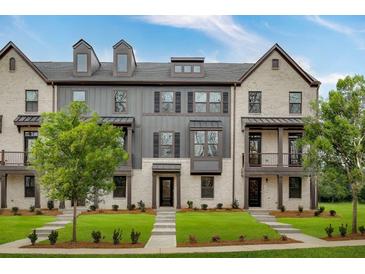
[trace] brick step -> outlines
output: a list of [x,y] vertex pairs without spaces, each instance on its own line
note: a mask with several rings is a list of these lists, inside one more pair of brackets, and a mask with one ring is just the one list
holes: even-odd
[[170,223],[156,223],[154,224],[154,228],[174,228],[174,229],[176,228],[176,224],[172,222]]
[[292,228],[275,228],[276,231],[281,234],[299,233],[300,233],[302,232],[298,229]]
[[176,235],[176,230],[173,228],[154,228],[152,231],[152,235]]

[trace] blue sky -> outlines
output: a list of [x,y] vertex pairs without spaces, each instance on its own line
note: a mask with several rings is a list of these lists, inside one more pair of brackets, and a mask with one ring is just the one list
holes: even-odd
[[110,61],[112,57],[112,45],[122,38],[129,42],[134,48],[137,61],[163,61],[168,62],[171,56],[205,56],[207,62],[254,62],[277,41],[302,67],[322,81],[321,94],[325,97],[330,89],[334,88],[337,79],[348,74],[365,74],[365,16],[0,16],[0,43],[1,47],[11,40],[17,44],[32,61],[70,61],[72,57],[72,45],[82,37],[92,45],[101,61]]

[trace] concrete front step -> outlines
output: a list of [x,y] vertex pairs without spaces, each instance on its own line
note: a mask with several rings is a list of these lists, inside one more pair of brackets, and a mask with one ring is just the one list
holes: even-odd
[[276,218],[271,216],[253,216],[255,219],[261,222],[275,222],[276,220]]
[[176,216],[176,213],[174,212],[159,212],[158,211],[157,216]]
[[58,227],[63,227],[68,224],[72,222],[69,221],[68,220],[64,221],[58,221],[52,222],[47,224],[47,226]]
[[281,234],[299,233],[301,233],[299,229],[291,228],[275,228],[276,231]]
[[276,222],[262,222],[265,224],[271,227],[272,228],[290,228],[293,227],[289,224],[282,223]]
[[175,223],[175,219],[171,220],[172,219],[157,219],[156,217],[155,222],[156,223]]
[[172,222],[171,223],[167,223],[168,222],[164,223],[156,223],[154,224],[154,228],[172,228],[176,229],[176,224]]
[[160,220],[170,220],[175,221],[176,217],[174,216],[161,216],[157,215],[155,219],[157,220],[155,221]]
[[154,228],[152,231],[152,235],[176,235],[176,230],[173,228]]
[[249,210],[249,213],[252,215],[269,215],[270,212],[267,210]]
[[176,212],[176,209],[172,207],[161,207],[156,210],[158,212],[156,213],[163,212]]

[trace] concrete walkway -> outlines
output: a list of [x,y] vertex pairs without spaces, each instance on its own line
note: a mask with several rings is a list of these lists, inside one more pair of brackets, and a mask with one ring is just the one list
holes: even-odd
[[154,248],[167,248],[176,247],[176,210],[173,208],[161,208],[157,210],[157,213],[154,226],[152,231],[151,236],[145,247],[145,248],[149,249]]

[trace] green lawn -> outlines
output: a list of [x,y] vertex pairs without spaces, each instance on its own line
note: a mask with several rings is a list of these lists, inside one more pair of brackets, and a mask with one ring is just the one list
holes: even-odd
[[[280,222],[292,224],[296,228],[301,229],[302,232],[316,237],[326,237],[325,227],[331,224],[334,228],[334,236],[339,234],[338,226],[342,224],[348,224],[348,231],[351,232],[352,214],[352,207],[351,203],[323,203],[319,206],[325,206],[326,210],[325,214],[327,214],[330,209],[336,210],[338,217],[331,218],[323,217],[297,218],[279,218]],[[358,209],[358,225],[365,225],[365,204],[359,204]]]
[[[130,234],[133,227],[135,231],[141,232],[139,242],[143,243],[148,242],[154,222],[154,215],[148,214],[97,214],[93,215],[80,215],[77,219],[77,240],[80,241],[92,242],[91,233],[94,230],[100,230],[105,237],[104,242],[112,242],[112,234],[114,230],[120,228],[123,233],[122,242],[130,242]],[[64,229],[59,230],[59,238],[58,242],[66,242],[71,240],[72,234],[72,225],[68,224]]]
[[0,254],[0,258],[365,258],[365,246],[359,246],[355,247],[342,247],[320,248],[298,249],[294,249],[262,251],[238,252],[216,253],[193,253],[171,254],[157,254],[119,255],[115,254],[101,255],[60,255],[48,254],[44,255],[40,254]]
[[247,239],[262,239],[263,235],[268,235],[271,239],[280,237],[276,232],[267,226],[258,222],[246,212],[208,212],[178,212],[176,215],[177,242],[188,242],[189,235],[194,235],[197,239],[198,242],[210,242],[212,236],[219,235],[223,241],[226,240],[238,240],[239,235],[245,235]]
[[54,221],[56,217],[50,216],[0,216],[0,244],[1,244],[21,239],[26,238],[33,228],[37,228],[42,226],[46,223]]

